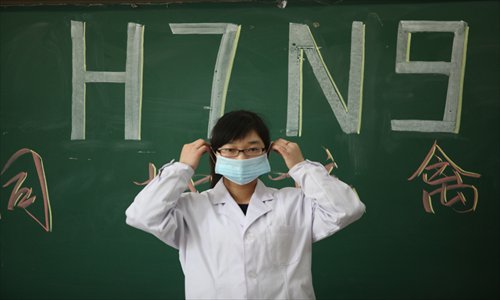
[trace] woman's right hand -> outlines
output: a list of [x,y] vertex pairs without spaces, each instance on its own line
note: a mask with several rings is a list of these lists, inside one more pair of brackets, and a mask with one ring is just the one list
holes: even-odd
[[179,161],[188,165],[192,167],[193,171],[197,168],[202,155],[206,152],[210,152],[210,146],[204,139],[199,139],[191,143],[185,144],[182,148]]

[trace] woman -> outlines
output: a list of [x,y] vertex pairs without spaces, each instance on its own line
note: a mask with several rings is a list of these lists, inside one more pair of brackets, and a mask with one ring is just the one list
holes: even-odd
[[[179,161],[167,164],[160,170],[159,175],[140,192],[126,212],[128,224],[153,234],[169,245],[179,250],[180,261],[185,277],[185,289],[186,299],[315,299],[311,270],[311,253],[312,243],[329,236],[361,217],[365,208],[355,192],[347,185],[329,174],[321,164],[305,160],[298,145],[282,139],[270,143],[269,130],[258,115],[248,111],[234,111],[222,116],[213,129],[210,144],[201,139],[185,145],[182,149]],[[280,153],[289,169],[289,175],[299,184],[300,188],[273,189],[265,186],[257,177],[269,172],[268,149]],[[184,193],[202,157],[206,152],[215,155],[213,188],[201,193]]]

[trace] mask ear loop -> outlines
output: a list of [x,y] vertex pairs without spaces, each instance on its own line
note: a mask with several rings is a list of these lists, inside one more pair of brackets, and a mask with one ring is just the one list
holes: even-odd
[[216,162],[216,153],[210,145],[210,147],[209,156],[213,163],[215,164]]
[[274,142],[275,141],[272,141],[269,146],[267,150],[266,151],[267,156],[268,158],[271,152],[271,149]]
[[[198,185],[206,182],[209,181],[211,182],[213,178],[211,175],[208,175],[196,181],[195,183],[192,178],[188,184],[188,188],[189,188],[191,192],[198,192],[195,187],[196,186]],[[214,163],[215,164],[216,163],[215,158],[215,152],[211,146],[209,146],[210,151],[209,149],[208,153],[210,158]]]

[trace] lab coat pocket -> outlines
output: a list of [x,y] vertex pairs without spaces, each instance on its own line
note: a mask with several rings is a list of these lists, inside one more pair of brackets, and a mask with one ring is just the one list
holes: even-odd
[[297,249],[300,244],[298,234],[297,236],[298,231],[294,227],[286,225],[275,225],[267,228],[266,234],[269,256],[271,259],[271,263],[277,266],[286,266],[297,262],[300,256],[300,251]]

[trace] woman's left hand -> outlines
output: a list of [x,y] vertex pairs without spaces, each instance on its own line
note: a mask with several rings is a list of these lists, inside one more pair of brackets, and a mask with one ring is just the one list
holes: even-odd
[[280,138],[272,143],[271,149],[279,153],[283,158],[286,164],[289,169],[293,168],[295,165],[305,160],[298,144],[285,140]]

